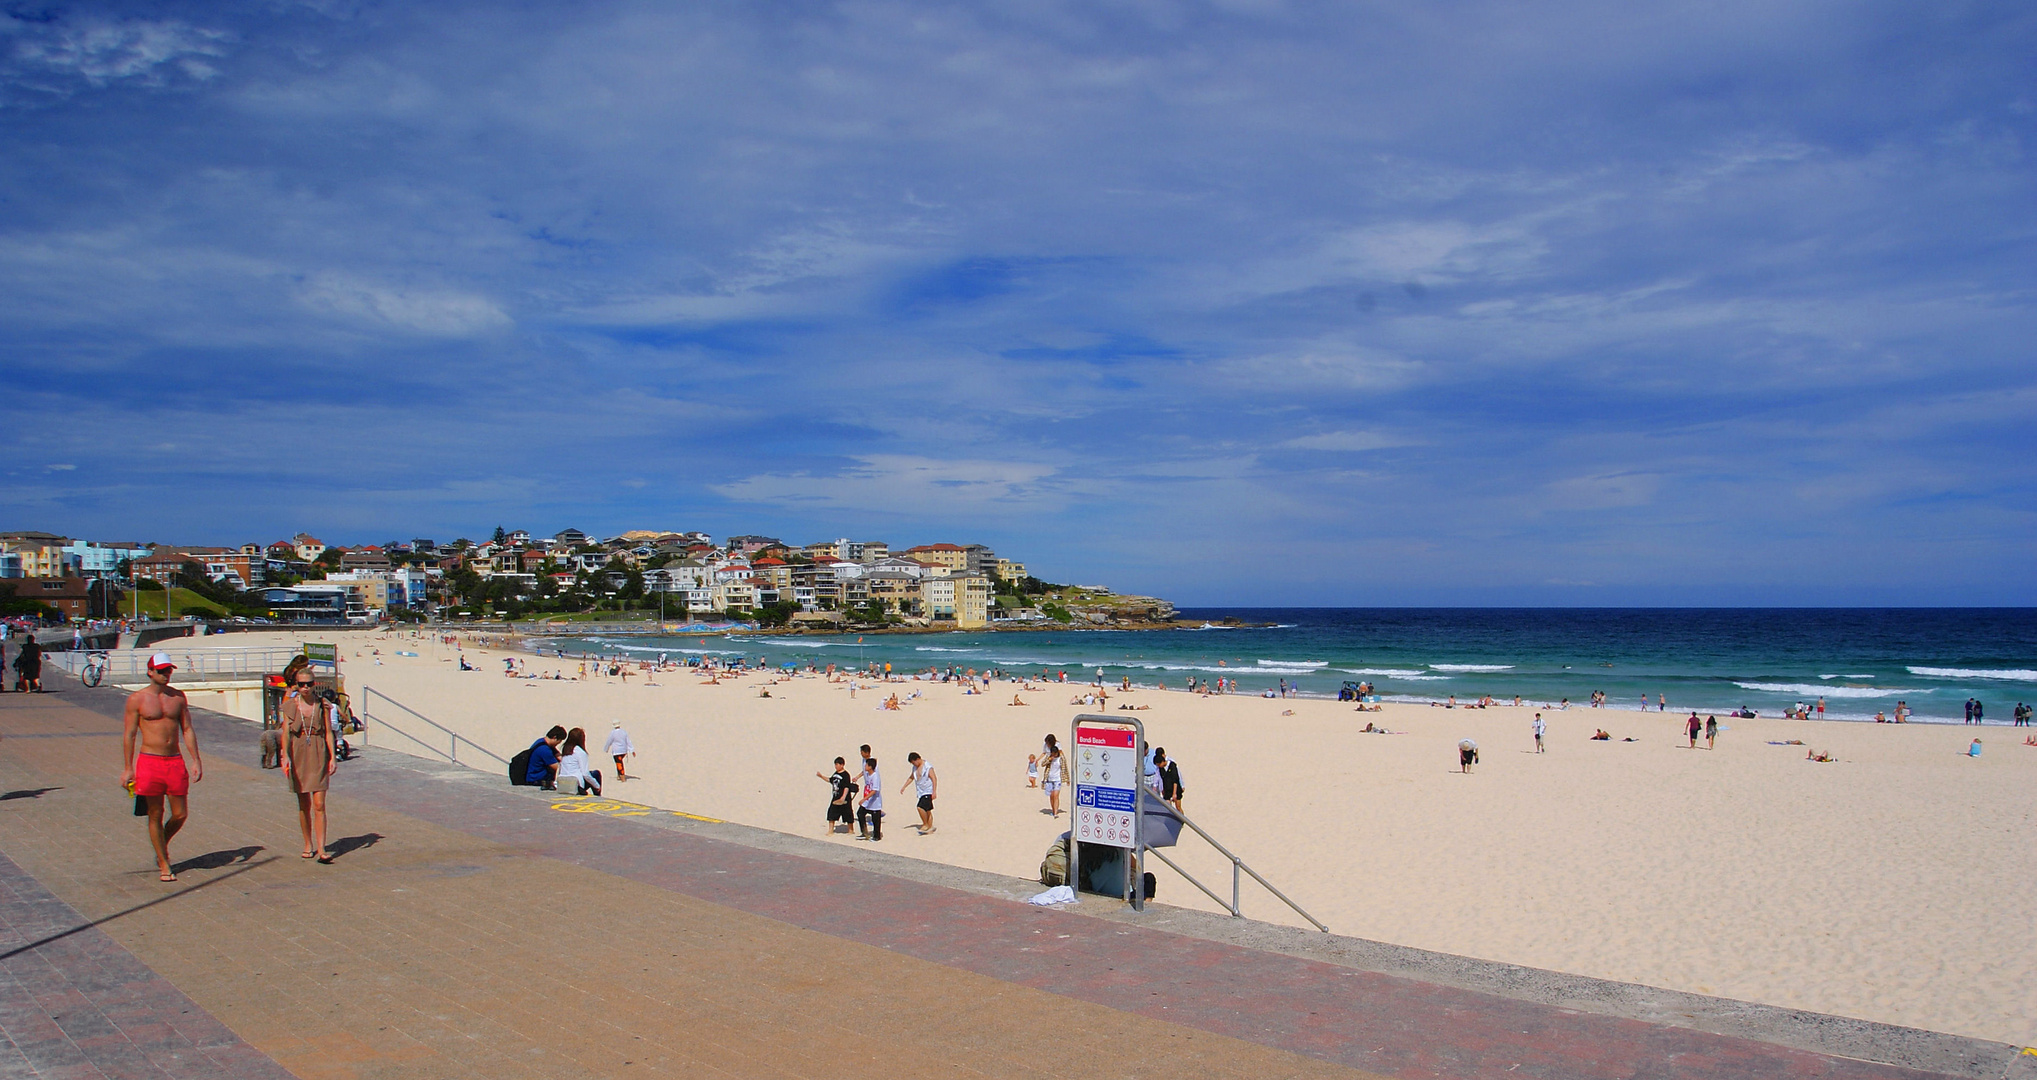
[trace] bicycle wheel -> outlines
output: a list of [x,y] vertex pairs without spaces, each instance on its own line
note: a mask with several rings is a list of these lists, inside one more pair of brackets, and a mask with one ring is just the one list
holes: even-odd
[[96,665],[89,665],[84,668],[81,677],[81,681],[85,687],[91,688],[99,685],[103,676],[104,669]]

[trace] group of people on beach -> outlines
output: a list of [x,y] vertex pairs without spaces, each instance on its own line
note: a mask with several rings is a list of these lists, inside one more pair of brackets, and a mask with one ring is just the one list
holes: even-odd
[[[881,842],[884,816],[883,781],[870,743],[859,746],[860,774],[851,775],[844,757],[835,757],[832,771],[817,771],[816,776],[830,784],[830,795],[824,820],[826,834],[847,833],[852,821],[861,840]],[[923,836],[937,832],[933,814],[938,791],[938,776],[930,762],[915,751],[906,755],[910,774],[898,793],[913,789],[920,823],[916,831]]]

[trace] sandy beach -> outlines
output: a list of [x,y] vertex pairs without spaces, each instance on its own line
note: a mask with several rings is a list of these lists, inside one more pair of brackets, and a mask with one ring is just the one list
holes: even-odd
[[[1147,689],[1113,694],[1107,711],[1136,704],[1151,740],[1181,763],[1188,813],[1338,933],[1562,971],[2019,1043],[2037,1042],[2037,920],[2023,894],[2037,875],[2037,748],[2021,745],[2026,730],[1988,727],[1980,759],[1964,755],[1975,728],[1727,719],[1715,750],[1686,748],[1681,714],[1581,708],[1548,713],[1547,753],[1532,753],[1531,708],[1446,709],[1397,704],[1362,716],[1335,701],[1218,697]],[[972,697],[953,684],[909,681],[856,690],[818,677],[751,676],[706,686],[691,672],[571,681],[505,679],[500,658],[518,654],[531,672],[577,674],[580,662],[466,645],[475,672],[457,671],[455,648],[401,631],[344,634],[344,673],[357,702],[370,687],[506,758],[555,723],[586,728],[596,758],[613,721],[622,720],[638,746],[630,783],[610,786],[610,796],[818,838],[828,787],[813,774],[867,741],[880,761],[890,811],[884,851],[1028,878],[1069,817],[1048,818],[1042,792],[1026,787],[1025,760],[1050,730],[1065,738],[1080,686],[1057,686],[1021,695],[1007,682]],[[905,784],[907,751],[924,754],[940,776],[936,834],[917,836]],[[1227,864],[1201,845],[1184,841],[1180,859],[1212,885],[1228,881]],[[1156,861],[1160,903],[1216,908]],[[1248,882],[1243,902],[1248,917],[1299,925],[1301,920]],[[221,647],[296,643],[304,633],[222,637]],[[1475,738],[1483,759],[1468,776],[1457,771],[1457,741]],[[404,751],[408,740],[370,729],[368,744]],[[900,712],[879,708],[892,691],[909,700]],[[1595,727],[1632,741],[1590,742]],[[1366,722],[1383,723],[1395,734],[1362,734]]]

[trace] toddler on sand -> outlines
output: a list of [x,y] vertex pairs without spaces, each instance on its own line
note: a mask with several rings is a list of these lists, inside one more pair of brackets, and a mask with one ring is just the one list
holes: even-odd
[[1035,789],[1038,785],[1038,756],[1029,754],[1027,767],[1028,787]]

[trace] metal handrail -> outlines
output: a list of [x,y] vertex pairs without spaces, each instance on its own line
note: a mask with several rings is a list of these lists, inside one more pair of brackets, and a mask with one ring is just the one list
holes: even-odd
[[[1276,897],[1322,932],[1329,933],[1329,928],[1304,909],[1223,845],[1180,810],[1169,807],[1171,813],[1232,863],[1232,898],[1228,905],[1211,890],[1156,848],[1146,846],[1144,850],[1153,854],[1220,905],[1226,907],[1234,917],[1242,917],[1240,901],[1241,873],[1249,875]],[[1138,804],[1141,815],[1145,813],[1143,795]]]
[[[495,754],[459,733],[436,722],[385,694],[368,687],[363,687],[361,716],[365,720],[372,720],[407,738],[435,754],[445,757],[454,764],[458,764],[458,748],[463,739],[471,749],[506,767],[510,761]],[[391,724],[386,716],[374,717],[370,711],[374,698],[379,698],[449,737],[449,751],[443,753],[423,740]],[[367,742],[365,723],[363,729],[363,744]]]
[[190,648],[158,645],[135,649],[92,649],[45,653],[46,661],[74,675],[79,673],[93,652],[107,653],[106,676],[117,679],[137,678],[144,676],[146,659],[159,651],[169,653],[178,666],[178,671],[185,676],[213,675],[258,676],[281,670],[288,660],[301,653],[301,649],[269,647]]

